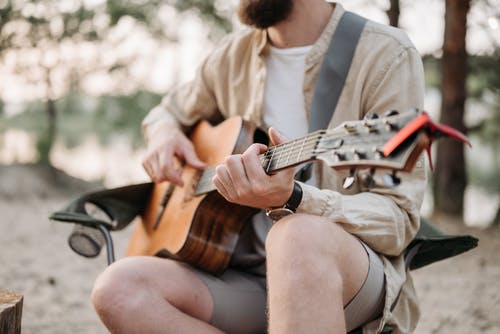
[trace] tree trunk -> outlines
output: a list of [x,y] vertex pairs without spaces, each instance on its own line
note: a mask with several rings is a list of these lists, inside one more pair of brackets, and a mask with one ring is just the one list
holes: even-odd
[[[467,13],[470,7],[470,0],[446,0],[445,28],[442,61],[442,101],[440,122],[451,126],[465,133],[464,117],[466,94],[467,57],[466,48]],[[467,183],[463,142],[445,139],[438,142],[436,167],[433,186],[434,196],[434,212],[462,217],[463,211],[463,200],[465,188]]]
[[17,334],[21,333],[21,322],[22,314],[23,296],[21,295],[3,290],[0,289],[0,334]]
[[52,149],[53,145],[55,141],[57,128],[57,112],[55,102],[53,99],[49,98],[47,102],[48,125],[48,145],[47,162],[51,163],[50,162],[50,153]]
[[500,227],[500,205],[497,209],[495,216],[490,224],[490,226],[495,227]]
[[47,118],[47,131],[39,139],[37,145],[39,156],[39,163],[46,165],[50,165],[50,155],[53,145],[55,141],[57,128],[57,112],[56,108],[55,101],[50,98],[45,102],[45,110]]
[[45,111],[47,118],[47,129],[46,133],[41,136],[38,141],[37,146],[38,151],[39,155],[39,163],[46,165],[51,165],[50,160],[50,155],[53,145],[55,141],[57,129],[57,112],[55,100],[53,92],[53,88],[52,77],[53,68],[49,67],[45,67],[46,100],[45,105]]
[[389,19],[389,24],[392,26],[397,27],[399,26],[400,8],[400,0],[390,0],[390,7],[386,12],[387,15]]

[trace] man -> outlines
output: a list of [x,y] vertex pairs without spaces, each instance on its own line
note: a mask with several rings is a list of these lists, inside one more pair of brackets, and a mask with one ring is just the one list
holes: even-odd
[[[334,171],[320,164],[315,166],[313,179],[307,183],[294,182],[294,169],[288,169],[269,176],[264,172],[256,156],[266,147],[255,143],[242,154],[230,156],[217,168],[213,182],[217,189],[228,201],[262,209],[281,208],[287,203],[296,207],[295,212],[273,223],[260,213],[245,225],[229,269],[218,278],[172,260],[149,257],[126,258],[110,266],[96,281],[92,297],[97,313],[112,333],[261,333],[267,330],[271,333],[344,333],[363,325],[364,334],[380,332],[385,324],[391,325],[394,333],[410,333],[415,327],[419,313],[411,279],[406,272],[401,254],[416,234],[419,226],[419,210],[425,185],[425,171],[421,160],[411,174],[401,175],[402,184],[394,188],[385,187],[376,173],[377,186],[367,189],[361,181],[344,190],[341,185],[346,173]],[[228,36],[201,65],[194,80],[171,93],[148,115],[143,124],[149,151],[143,165],[154,182],[169,181],[182,187],[181,170],[175,167],[174,161],[177,157],[197,169],[205,167],[185,133],[201,118],[216,122],[233,115],[240,115],[262,127],[270,127],[270,138],[275,145],[305,134],[313,90],[326,49],[344,11],[340,5],[317,0],[240,0],[239,13],[243,23],[254,27]],[[367,112],[381,114],[390,109],[405,110],[423,105],[423,72],[420,57],[405,35],[399,30],[368,22],[361,36],[341,97],[328,127],[333,128],[344,120],[361,119]]]

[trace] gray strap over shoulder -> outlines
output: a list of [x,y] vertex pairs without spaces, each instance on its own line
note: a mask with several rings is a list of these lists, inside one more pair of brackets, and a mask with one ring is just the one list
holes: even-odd
[[[365,26],[367,19],[364,18],[351,12],[345,12],[340,19],[337,27],[333,35],[323,61],[313,95],[309,120],[309,133],[322,129],[326,129],[334,112],[343,89],[361,33]],[[307,181],[311,175],[311,167],[312,163],[308,163],[297,172],[295,178],[301,181]]]
[[326,128],[335,110],[351,65],[352,59],[358,43],[361,34],[368,20],[351,12],[345,12],[341,18],[333,35],[328,49],[325,55],[320,71],[313,96],[309,124],[309,132]]

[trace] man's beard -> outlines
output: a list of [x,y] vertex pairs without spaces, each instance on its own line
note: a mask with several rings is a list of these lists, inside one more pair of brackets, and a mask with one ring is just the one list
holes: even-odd
[[293,0],[240,0],[238,10],[238,14],[241,22],[247,25],[262,29],[265,29],[287,19],[291,13],[293,8]]

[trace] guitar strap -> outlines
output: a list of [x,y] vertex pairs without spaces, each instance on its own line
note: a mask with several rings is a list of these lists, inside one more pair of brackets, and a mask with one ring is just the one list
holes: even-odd
[[[326,129],[338,104],[338,100],[342,92],[361,33],[365,26],[367,19],[348,11],[343,14],[333,35],[323,61],[313,95],[309,121],[309,133],[322,129]],[[307,181],[311,175],[311,167],[312,163],[308,163],[297,172],[296,179],[303,181]]]
[[[326,129],[332,117],[337,105],[345,83],[360,36],[368,20],[351,12],[345,12],[341,18],[331,40],[323,61],[313,95],[309,120],[309,133],[322,129]],[[312,163],[308,163],[296,173],[296,178],[302,181],[306,181],[311,177],[312,171]],[[361,334],[363,329],[357,328],[348,334]]]

